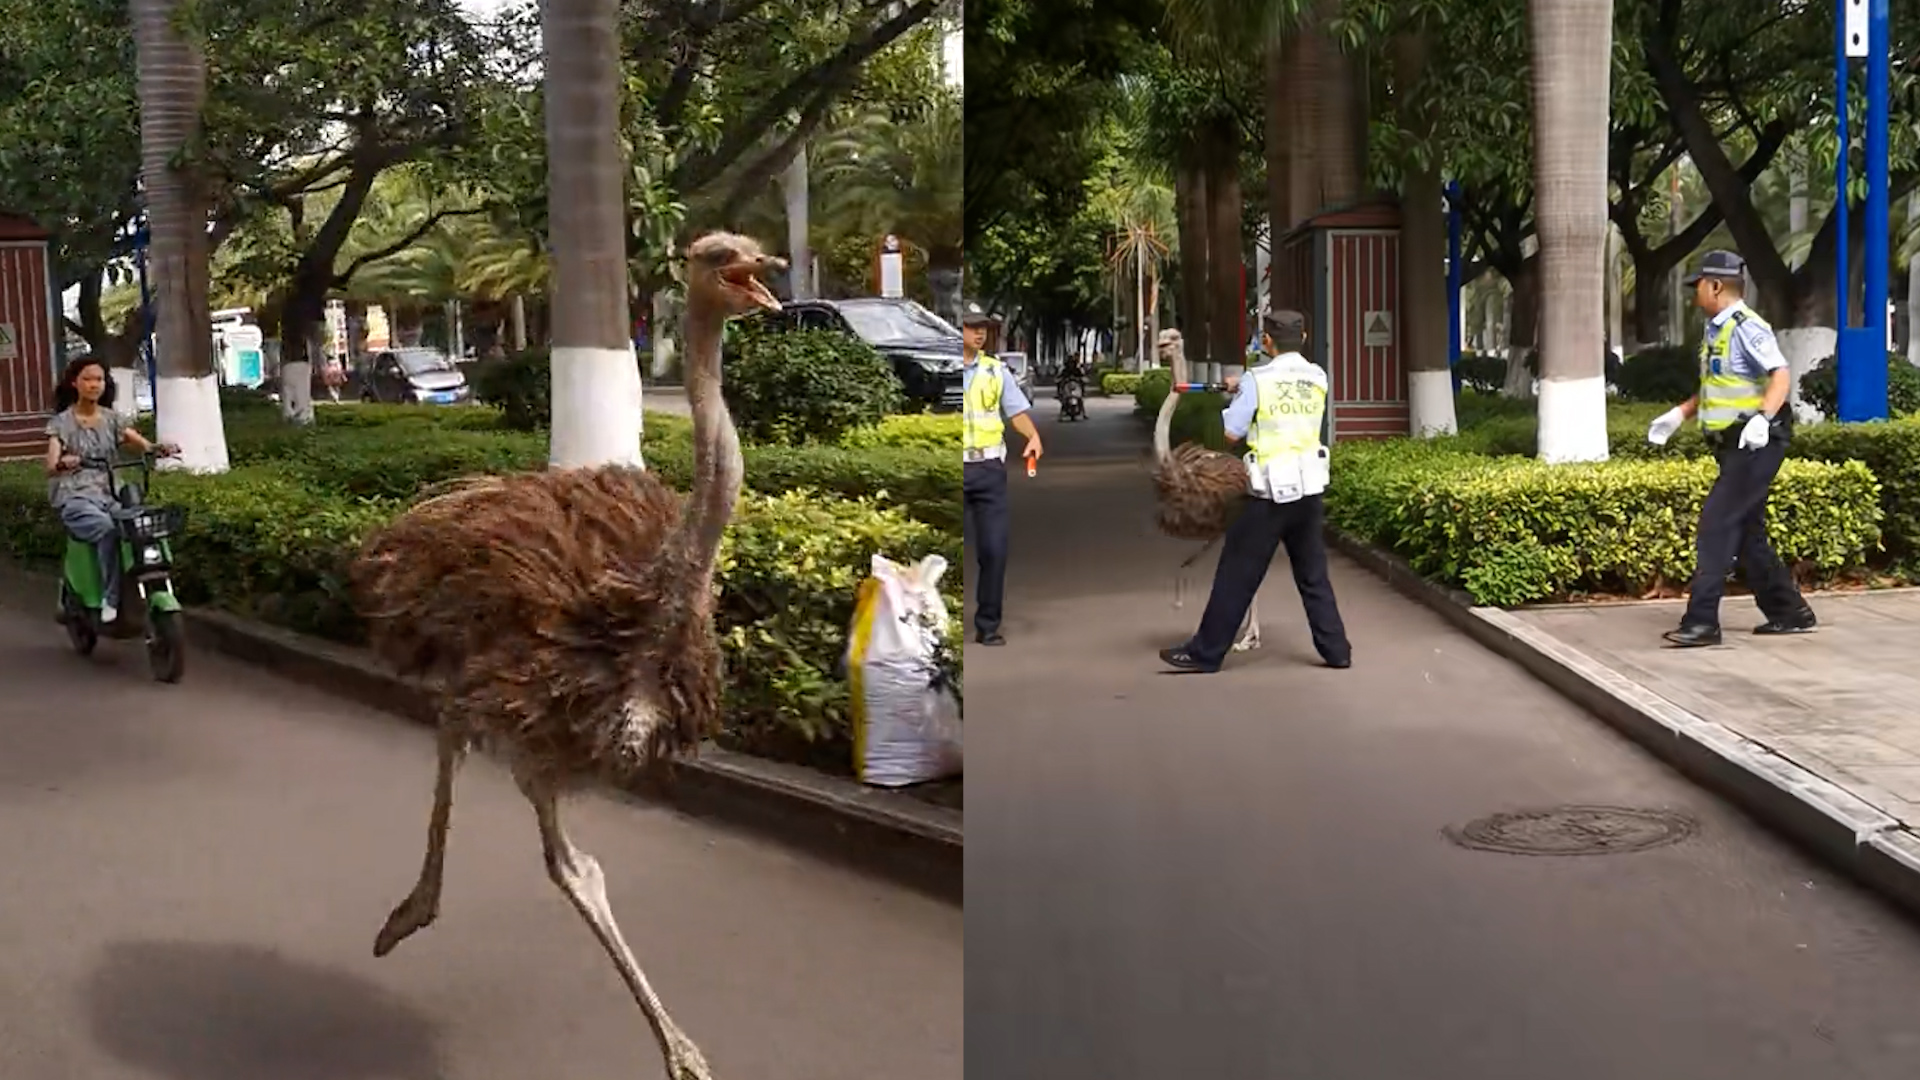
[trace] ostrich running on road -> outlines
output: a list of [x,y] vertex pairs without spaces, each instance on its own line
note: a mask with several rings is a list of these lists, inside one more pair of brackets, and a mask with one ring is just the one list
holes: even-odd
[[549,874],[607,950],[660,1043],[671,1080],[711,1080],[710,1070],[692,1041],[670,1019],[617,928],[598,863],[571,843],[558,816],[557,801],[566,788],[596,779],[621,776],[693,747],[716,725],[720,704],[720,653],[713,622],[713,579],[719,546],[740,492],[744,472],[738,439],[721,396],[721,336],[728,316],[781,306],[755,275],[785,266],[744,236],[710,233],[687,248],[687,387],[692,411],[695,468],[686,500],[645,470],[623,466],[550,470],[467,480],[418,504],[366,540],[351,575],[376,654],[402,674],[423,678],[437,693],[438,769],[425,858],[417,884],[380,930],[374,949],[379,957],[434,920],[438,912],[454,775],[467,750],[478,745],[503,757],[535,813]]
[[[1170,425],[1181,395],[1171,387],[1156,419],[1154,434],[1154,477],[1159,499],[1156,521],[1162,532],[1178,539],[1205,541],[1205,545],[1181,565],[1183,570],[1223,536],[1241,508],[1249,488],[1246,466],[1239,458],[1190,442],[1170,449]],[[1161,360],[1169,365],[1175,388],[1186,381],[1186,365],[1181,331],[1171,328],[1161,331],[1156,344]],[[1251,604],[1240,636],[1233,646],[1234,652],[1259,648],[1260,638],[1255,605]]]

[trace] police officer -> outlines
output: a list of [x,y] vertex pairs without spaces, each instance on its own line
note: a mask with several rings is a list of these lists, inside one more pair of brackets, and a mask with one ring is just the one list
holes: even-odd
[[1197,632],[1186,644],[1159,652],[1163,662],[1179,671],[1217,672],[1232,645],[1279,545],[1285,545],[1316,650],[1329,667],[1349,668],[1352,654],[1329,578],[1324,533],[1324,494],[1329,481],[1328,453],[1321,441],[1328,387],[1327,373],[1301,354],[1307,343],[1305,316],[1293,311],[1275,310],[1263,316],[1261,344],[1264,360],[1239,378],[1223,418],[1229,440],[1245,441],[1252,496],[1227,532],[1209,599]]
[[1697,563],[1689,603],[1678,628],[1663,635],[1675,647],[1717,646],[1722,640],[1719,611],[1727,576],[1737,560],[1766,621],[1753,631],[1763,635],[1801,634],[1815,629],[1816,618],[1766,537],[1765,512],[1771,483],[1783,463],[1791,433],[1791,373],[1770,326],[1744,303],[1744,261],[1732,251],[1709,251],[1697,271],[1683,280],[1695,290],[1695,304],[1708,315],[1700,353],[1701,387],[1698,394],[1655,419],[1648,432],[1649,442],[1663,446],[1688,418],[1697,416],[1720,470],[1702,509],[1696,540]]
[[964,376],[963,498],[965,543],[974,550],[978,571],[975,589],[975,641],[981,645],[998,646],[1006,644],[1001,628],[1009,529],[1005,425],[1010,424],[1026,438],[1024,457],[1036,463],[1042,454],[1041,440],[1030,415],[1031,405],[1007,365],[984,351],[989,328],[998,322],[975,301],[963,305]]

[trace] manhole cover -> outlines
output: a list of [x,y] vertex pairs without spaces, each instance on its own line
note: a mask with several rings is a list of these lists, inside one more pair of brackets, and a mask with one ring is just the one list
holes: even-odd
[[1636,852],[1676,843],[1691,837],[1698,827],[1692,819],[1675,813],[1604,806],[1573,806],[1498,814],[1444,830],[1451,841],[1471,849],[1521,855],[1588,855]]

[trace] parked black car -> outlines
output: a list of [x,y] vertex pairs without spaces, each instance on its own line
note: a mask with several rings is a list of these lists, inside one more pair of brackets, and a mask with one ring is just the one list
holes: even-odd
[[361,400],[366,402],[401,403],[460,404],[470,401],[472,392],[465,375],[448,355],[437,349],[426,347],[399,347],[370,354],[367,370],[360,373]]
[[890,361],[909,401],[940,410],[959,409],[963,399],[963,344],[959,330],[911,299],[858,298],[854,299],[787,301],[782,312],[764,316],[790,328],[836,330],[857,336]]

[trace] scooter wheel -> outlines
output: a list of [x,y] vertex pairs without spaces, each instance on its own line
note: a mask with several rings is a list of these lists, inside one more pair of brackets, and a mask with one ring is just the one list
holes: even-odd
[[94,652],[98,642],[98,635],[85,612],[68,611],[63,621],[72,648],[80,656],[89,656]]
[[147,636],[147,651],[151,672],[157,681],[170,684],[179,682],[184,673],[186,654],[184,631],[179,613],[174,611],[151,611],[149,615],[149,624]]

